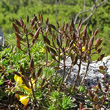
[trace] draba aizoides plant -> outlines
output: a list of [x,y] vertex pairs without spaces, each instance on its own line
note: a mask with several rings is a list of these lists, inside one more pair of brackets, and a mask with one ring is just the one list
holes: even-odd
[[[87,65],[86,70],[81,82],[80,81],[80,85],[82,85],[84,81],[87,74],[88,69],[91,62],[92,61],[91,58],[94,54],[98,54],[101,52],[102,48],[103,47],[98,47],[101,45],[102,41],[102,39],[98,38],[97,39],[95,38],[98,32],[98,29],[92,33],[92,37],[89,37],[87,30],[87,26],[86,24],[82,30],[82,23],[79,23],[79,24],[76,29],[72,19],[71,24],[65,23],[63,23],[61,28],[58,23],[57,21],[57,26],[54,25],[49,23],[49,19],[47,19],[46,23],[47,27],[46,28],[46,32],[44,33],[42,33],[43,38],[46,45],[47,50],[55,61],[57,62],[57,67],[54,68],[57,69],[63,69],[63,74],[61,83],[59,86],[59,90],[64,81],[65,83],[68,77],[71,72],[71,70],[74,65],[78,65],[78,71],[76,75],[76,77],[73,83],[72,92],[73,92],[75,88],[80,75],[81,66],[82,62],[87,62]],[[66,60],[69,56],[70,57],[72,62],[70,66],[68,67],[69,69],[68,73],[66,75],[66,69],[67,65],[66,64]],[[101,54],[97,60],[98,61],[102,60],[102,59],[104,56],[104,54]],[[63,61],[63,63],[60,62]],[[57,72],[56,75],[57,77]],[[78,61],[79,59],[79,63]]]
[[[29,22],[29,16],[27,16],[27,22],[26,25],[22,19],[21,17],[19,21],[15,19],[15,23],[13,23],[13,26],[16,32],[15,33],[16,37],[17,47],[26,54],[28,55],[30,60],[29,67],[28,69],[24,68],[21,65],[20,68],[20,72],[18,72],[14,71],[15,76],[14,77],[15,82],[16,80],[15,90],[16,92],[14,93],[19,94],[21,95],[17,96],[21,103],[26,107],[29,101],[29,97],[32,97],[33,100],[33,106],[34,110],[36,105],[37,105],[37,99],[35,95],[36,87],[37,86],[39,85],[39,87],[41,87],[40,84],[37,85],[36,83],[37,83],[42,70],[42,67],[39,67],[39,69],[37,73],[35,73],[35,70],[33,56],[31,54],[31,50],[35,43],[38,39],[40,32],[42,21],[42,17],[43,16],[39,15],[39,21],[35,15],[34,16]],[[43,79],[41,82],[41,83],[43,87],[43,83],[42,81],[44,81]],[[21,93],[22,92],[18,92],[18,90],[20,91],[24,91]],[[32,93],[32,96],[31,95]]]
[[[102,47],[98,47],[101,45],[102,39],[99,38],[95,40],[95,38],[98,32],[98,30],[92,33],[92,37],[89,37],[87,30],[87,26],[86,24],[82,30],[83,25],[80,22],[76,29],[72,19],[71,24],[65,23],[63,23],[61,28],[60,26],[58,22],[57,21],[57,26],[50,24],[48,17],[46,21],[47,22],[43,22],[43,18],[40,14],[38,19],[34,14],[34,17],[29,22],[29,18],[27,15],[26,24],[25,24],[21,17],[19,21],[15,19],[15,23],[13,23],[13,26],[15,30],[16,40],[18,49],[20,49],[25,55],[26,53],[29,58],[29,68],[27,68],[20,66],[20,68],[19,72],[16,71],[12,72],[16,75],[14,77],[15,83],[15,87],[14,85],[13,91],[15,95],[24,106],[25,110],[29,103],[31,103],[33,109],[36,110],[41,108],[44,109],[50,108],[55,109],[55,105],[57,102],[57,105],[58,109],[63,108],[68,109],[73,108],[72,103],[74,106],[74,101],[72,102],[74,96],[70,95],[68,98],[68,94],[74,93],[76,89],[77,82],[80,76],[80,74],[81,66],[82,62],[87,62],[87,67],[85,73],[81,82],[80,81],[80,85],[82,85],[84,81],[87,74],[88,69],[91,62],[91,58],[94,54],[98,54],[102,51]],[[35,71],[36,67],[33,56],[31,52],[32,47],[34,46],[36,42],[39,42],[39,35],[42,35],[43,41],[44,41],[46,58],[46,66],[50,66],[48,64],[48,60],[49,54],[56,64],[54,68],[56,71],[54,76],[54,73],[51,77],[47,78],[41,74],[43,66],[37,66],[38,68],[38,72]],[[71,70],[74,65],[77,65],[79,68],[74,81],[72,85],[72,89],[67,88],[64,83],[67,79],[69,75],[71,72]],[[59,94],[60,91],[63,97],[59,97],[59,100],[54,102],[52,98],[52,93],[57,93]],[[70,66],[68,67],[69,69],[68,73],[66,75],[66,60],[69,56],[70,57],[72,62]],[[58,71],[58,70],[62,69],[63,67],[63,73],[62,78],[59,78]],[[103,54],[96,60],[99,61],[104,57],[104,54]],[[65,103],[68,102],[67,106],[63,103]],[[40,95],[42,98],[38,99]],[[63,61],[63,63],[60,62]]]

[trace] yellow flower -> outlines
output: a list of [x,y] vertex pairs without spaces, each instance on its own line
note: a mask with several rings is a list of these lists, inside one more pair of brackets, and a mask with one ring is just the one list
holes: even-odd
[[22,84],[23,81],[21,77],[15,74],[14,79],[15,80],[17,84]]
[[73,47],[75,47],[75,43],[73,43]]
[[82,47],[82,52],[86,51],[85,50],[85,46]]
[[[19,84],[20,86],[20,88],[22,88],[28,92],[31,93],[32,91],[32,90],[23,84],[22,85],[23,81],[21,77],[15,74],[14,79],[15,80],[17,85]],[[34,89],[35,87],[35,80],[31,79],[33,86]],[[29,82],[29,84],[31,88],[31,84]]]
[[45,53],[45,49],[43,47],[40,51],[41,53]]
[[33,91],[31,89],[24,85],[20,87],[22,88],[28,92],[31,93]]
[[28,99],[29,96],[26,96],[20,95],[20,99],[19,100],[22,104],[26,106],[28,104],[29,100],[29,97]]
[[[32,93],[32,89],[27,87],[27,86],[24,85],[20,86],[25,90],[30,93]],[[35,80],[32,79],[33,89],[35,88]],[[29,84],[31,88],[31,84],[29,82]]]

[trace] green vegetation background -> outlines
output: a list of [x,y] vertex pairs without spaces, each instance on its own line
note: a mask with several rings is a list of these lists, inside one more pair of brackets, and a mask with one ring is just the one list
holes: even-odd
[[[72,17],[74,19],[77,13],[78,13],[83,10],[83,0],[0,0],[0,27],[2,30],[4,34],[6,41],[9,44],[16,43],[12,41],[15,37],[14,33],[13,35],[14,30],[12,26],[12,21],[13,23],[14,19],[19,19],[21,16],[24,20],[28,14],[31,19],[35,13],[37,16],[40,12],[43,16],[45,21],[48,16],[50,23],[56,24],[56,20],[58,20],[61,26],[62,22],[64,22],[69,23]],[[90,35],[92,32],[92,30],[94,30],[97,28],[99,28],[99,33],[97,36],[97,37],[101,37],[103,40],[102,46],[103,48],[102,53],[105,53],[106,55],[106,56],[110,54],[110,47],[109,49],[110,41],[110,2],[107,3],[107,4],[102,7],[99,7],[96,12],[85,24],[88,24],[88,31]],[[88,9],[93,5],[93,1],[91,0],[86,0],[86,9]],[[83,19],[89,15],[91,13],[86,13],[80,16],[79,15],[79,19]],[[103,0],[99,0],[100,3]],[[92,58],[95,59],[96,59],[96,57]]]

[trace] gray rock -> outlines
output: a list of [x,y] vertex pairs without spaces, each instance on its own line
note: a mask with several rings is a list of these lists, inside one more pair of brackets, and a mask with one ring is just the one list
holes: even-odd
[[0,45],[4,46],[4,38],[3,33],[0,28]]
[[[108,68],[105,70],[108,74],[109,76],[110,74],[110,56],[107,57],[104,57],[102,61],[98,61],[98,62],[95,61],[91,62],[91,63],[88,70],[87,75],[85,79],[84,85],[87,85],[89,83],[91,87],[96,85],[97,84],[97,80],[98,78],[101,83],[103,87],[103,82],[102,78],[104,78],[104,75],[97,70],[99,70],[99,66],[104,66]],[[76,77],[78,70],[78,65],[74,65],[71,70],[70,74],[67,80],[66,79],[66,83],[70,84],[71,85],[73,84],[74,80]],[[83,62],[82,62],[80,74],[79,80],[77,81],[77,85],[79,85],[81,81],[83,76],[84,76],[85,70],[86,72],[87,63]],[[65,78],[68,72],[72,62],[70,57],[69,56],[66,60],[66,67],[67,65],[66,69],[66,73]],[[62,75],[63,74],[63,70],[62,69],[58,72]],[[61,64],[63,64],[63,61],[61,61]],[[62,67],[60,64],[61,68],[62,68]],[[79,63],[79,60],[78,61]]]

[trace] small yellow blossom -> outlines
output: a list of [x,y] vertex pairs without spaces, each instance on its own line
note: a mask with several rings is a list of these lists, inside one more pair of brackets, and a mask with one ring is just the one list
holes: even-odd
[[23,81],[21,77],[15,74],[14,79],[15,80],[17,84],[22,84]]
[[[23,84],[22,85],[23,81],[22,78],[19,76],[15,74],[14,79],[15,80],[17,85],[19,84],[21,88],[22,88],[28,92],[31,93],[32,91],[32,90]],[[35,80],[32,79],[31,82],[32,80],[33,88],[35,88]],[[31,88],[31,84],[29,82],[29,84]]]
[[[22,88],[27,91],[27,92],[32,93],[32,89],[27,87],[28,86],[22,85],[21,88]],[[33,89],[35,88],[35,80],[32,79]],[[30,88],[31,86],[31,84],[29,83]]]
[[24,85],[20,87],[22,88],[28,92],[31,93],[33,91],[31,89]]
[[73,47],[75,47],[75,43],[73,43]]
[[43,48],[41,48],[40,52],[43,53],[45,53],[45,49]]
[[86,51],[85,50],[85,46],[82,47],[82,52]]
[[20,95],[20,99],[19,100],[22,104],[26,106],[28,104],[29,100],[29,96],[26,96]]

